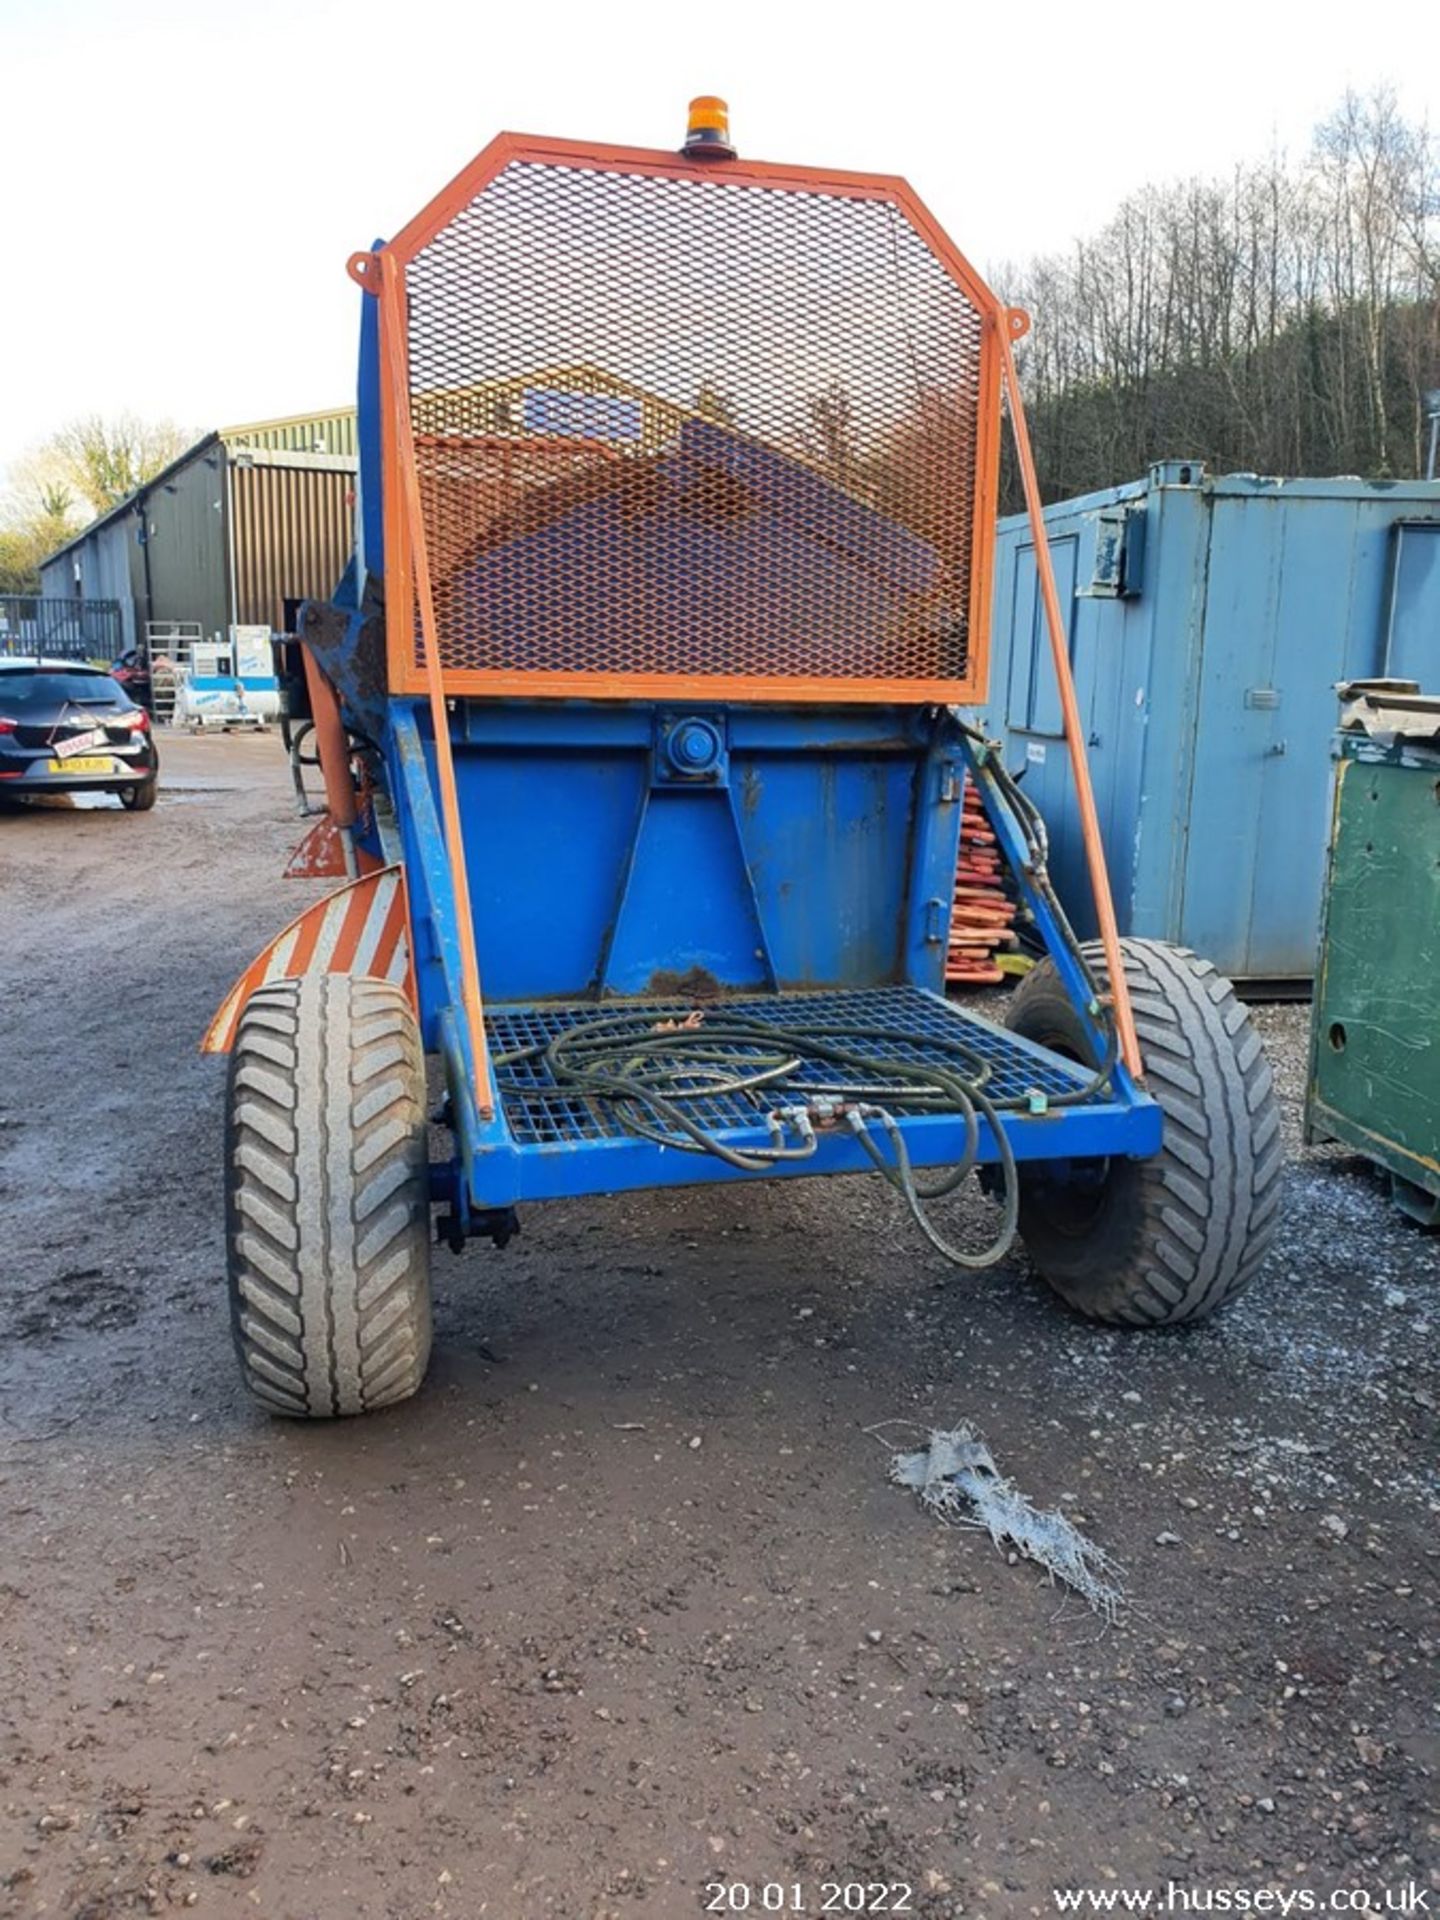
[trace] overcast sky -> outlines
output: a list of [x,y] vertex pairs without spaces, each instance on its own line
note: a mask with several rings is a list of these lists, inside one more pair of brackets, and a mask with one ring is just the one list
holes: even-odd
[[1275,144],[1297,151],[1346,88],[1392,82],[1410,116],[1434,118],[1440,98],[1440,1],[1204,0],[1113,8],[1050,4],[852,4],[575,0],[384,0],[0,0],[0,167],[5,255],[0,302],[0,468],[62,421],[81,412],[128,410],[202,429],[350,401],[359,295],[344,273],[346,255],[401,225],[499,129],[667,147],[680,143],[688,97],[712,90],[729,98],[736,142],[747,157],[904,173],[980,269],[1063,244],[1100,224],[1120,198],[1149,180],[1220,171]]

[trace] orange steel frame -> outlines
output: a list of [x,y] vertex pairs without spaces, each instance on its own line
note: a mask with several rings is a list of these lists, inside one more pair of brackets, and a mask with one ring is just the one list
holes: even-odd
[[[348,271],[368,291],[376,292],[382,258],[399,277],[398,309],[381,311],[381,362],[387,373],[392,364],[386,338],[387,324],[404,333],[404,270],[417,254],[512,162],[586,168],[591,171],[878,201],[897,206],[964,292],[982,319],[975,480],[971,522],[973,554],[987,555],[993,545],[998,491],[1001,337],[1006,311],[903,179],[760,163],[702,161],[637,149],[501,134],[379,253],[352,255]],[[449,669],[443,677],[449,696],[672,699],[821,703],[979,703],[985,699],[990,615],[990,568],[972,564],[968,608],[971,666],[962,678],[849,679],[827,676],[661,674]],[[415,658],[412,566],[408,528],[392,519],[391,504],[403,487],[398,441],[382,438],[382,481],[385,499],[388,673],[392,692],[411,695],[427,692],[426,671]],[[384,411],[388,422],[395,412],[393,399]]]
[[1068,627],[1062,616],[1012,342],[1029,330],[1029,317],[1018,309],[1010,309],[1001,335],[1004,377],[1015,445],[1032,533],[1038,577],[1062,709],[1063,724],[1076,790],[1087,866],[1106,963],[1121,1058],[1134,1079],[1143,1080],[1143,1067],[1127,981],[1123,967],[1119,935],[1069,654]]
[[[487,1118],[492,1108],[482,1004],[446,709],[446,696],[626,698],[948,704],[980,704],[986,699],[993,549],[997,511],[1002,383],[1009,408],[1080,813],[1086,858],[1104,951],[1121,1058],[1136,1081],[1143,1073],[1056,584],[1012,346],[1030,328],[1027,314],[1001,304],[902,178],[737,161],[699,161],[655,151],[501,133],[382,249],[352,255],[347,268],[355,281],[380,299],[381,366],[389,403],[381,409],[389,687],[394,694],[427,694],[435,733],[442,815],[460,928],[465,1022],[476,1069],[477,1103]],[[969,624],[974,665],[963,680],[837,680],[832,677],[556,674],[442,669],[431,594],[409,401],[404,268],[506,166],[516,162],[578,167],[593,171],[884,201],[901,210],[982,316]],[[426,655],[423,667],[414,658],[416,602]]]
[[[438,635],[434,613],[413,436],[403,332],[403,270],[383,255],[380,264],[381,354],[390,404],[381,410],[392,440],[399,484],[385,483],[387,547],[392,506],[402,526],[407,526],[405,609],[409,614],[412,575],[425,649],[424,691],[429,695],[443,827],[459,933],[462,1013],[472,1063],[477,1109],[483,1118],[491,1118],[494,1107],[473,920]],[[397,604],[387,593],[387,644],[393,657]]]

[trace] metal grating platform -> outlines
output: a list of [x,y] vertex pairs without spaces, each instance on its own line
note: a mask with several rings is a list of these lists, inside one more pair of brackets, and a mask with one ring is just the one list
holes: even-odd
[[[887,1085],[886,1059],[961,1065],[974,1072],[976,1058],[989,1068],[986,1090],[993,1099],[1018,1098],[1035,1089],[1051,1095],[1069,1093],[1089,1081],[1088,1070],[1035,1050],[1004,1030],[917,988],[905,986],[870,990],[770,995],[713,1002],[717,1015],[737,1015],[779,1027],[811,1025],[841,1030],[870,1030],[857,1044],[876,1064],[866,1083],[877,1088]],[[609,1105],[575,1097],[555,1084],[543,1059],[522,1059],[506,1064],[503,1056],[544,1044],[573,1026],[613,1020],[617,1015],[643,1013],[655,1022],[682,1020],[694,1011],[693,1000],[546,1004],[491,1008],[486,1023],[501,1090],[506,1123],[517,1146],[545,1147],[632,1138]],[[764,1092],[695,1100],[689,1108],[698,1122],[713,1130],[762,1131],[765,1114],[777,1103],[777,1094]],[[840,1076],[833,1064],[811,1061],[794,1076],[796,1085],[834,1086]],[[903,1114],[906,1105],[897,1093],[893,1109]],[[732,1057],[742,1062],[744,1050],[736,1046]]]

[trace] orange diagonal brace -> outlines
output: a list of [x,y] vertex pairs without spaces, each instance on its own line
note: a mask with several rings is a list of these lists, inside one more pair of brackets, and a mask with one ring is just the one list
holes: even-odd
[[1064,727],[1076,787],[1086,859],[1108,973],[1121,1059],[1136,1080],[1144,1076],[1131,1003],[1121,958],[1119,936],[1068,650],[1068,629],[1061,612],[1026,419],[1013,352],[1013,341],[1028,329],[1028,316],[1013,307],[1002,315],[999,326],[1003,370],[1013,434],[1032,533],[1037,572],[1060,695]]
[[[376,256],[380,262],[384,383],[389,389],[394,464],[390,476],[399,480],[399,520],[408,549],[409,569],[389,564],[400,557],[386,552],[391,585],[409,575],[413,582],[425,654],[426,680],[434,735],[443,831],[450,869],[461,967],[462,1012],[470,1042],[476,1082],[474,1091],[477,1109],[483,1118],[492,1117],[488,1050],[453,757],[413,437],[403,313],[403,267],[386,251]],[[412,608],[406,603],[396,610],[399,618],[409,621]]]

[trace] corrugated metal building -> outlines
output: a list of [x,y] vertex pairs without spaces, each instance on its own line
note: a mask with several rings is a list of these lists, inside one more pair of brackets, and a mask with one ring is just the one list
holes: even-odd
[[223,641],[234,624],[285,630],[287,603],[333,591],[353,547],[357,433],[353,408],[224,428],[206,435],[147,483],[48,557],[40,569],[42,594],[117,599],[121,605],[127,648],[143,637],[147,622],[193,623],[204,638]]
[[[1198,461],[1158,464],[1144,480],[1052,505],[1045,514],[1062,604],[1068,611],[1071,658],[1121,930],[1191,945],[1235,978],[1277,981],[1311,976],[1318,934],[1335,683],[1348,678],[1395,675],[1434,685],[1440,676],[1440,481],[1279,480],[1239,474],[1209,480]],[[1056,888],[1082,934],[1095,932],[1075,798],[1043,619],[1028,519],[1014,515],[998,527],[989,718],[1049,825]]]

